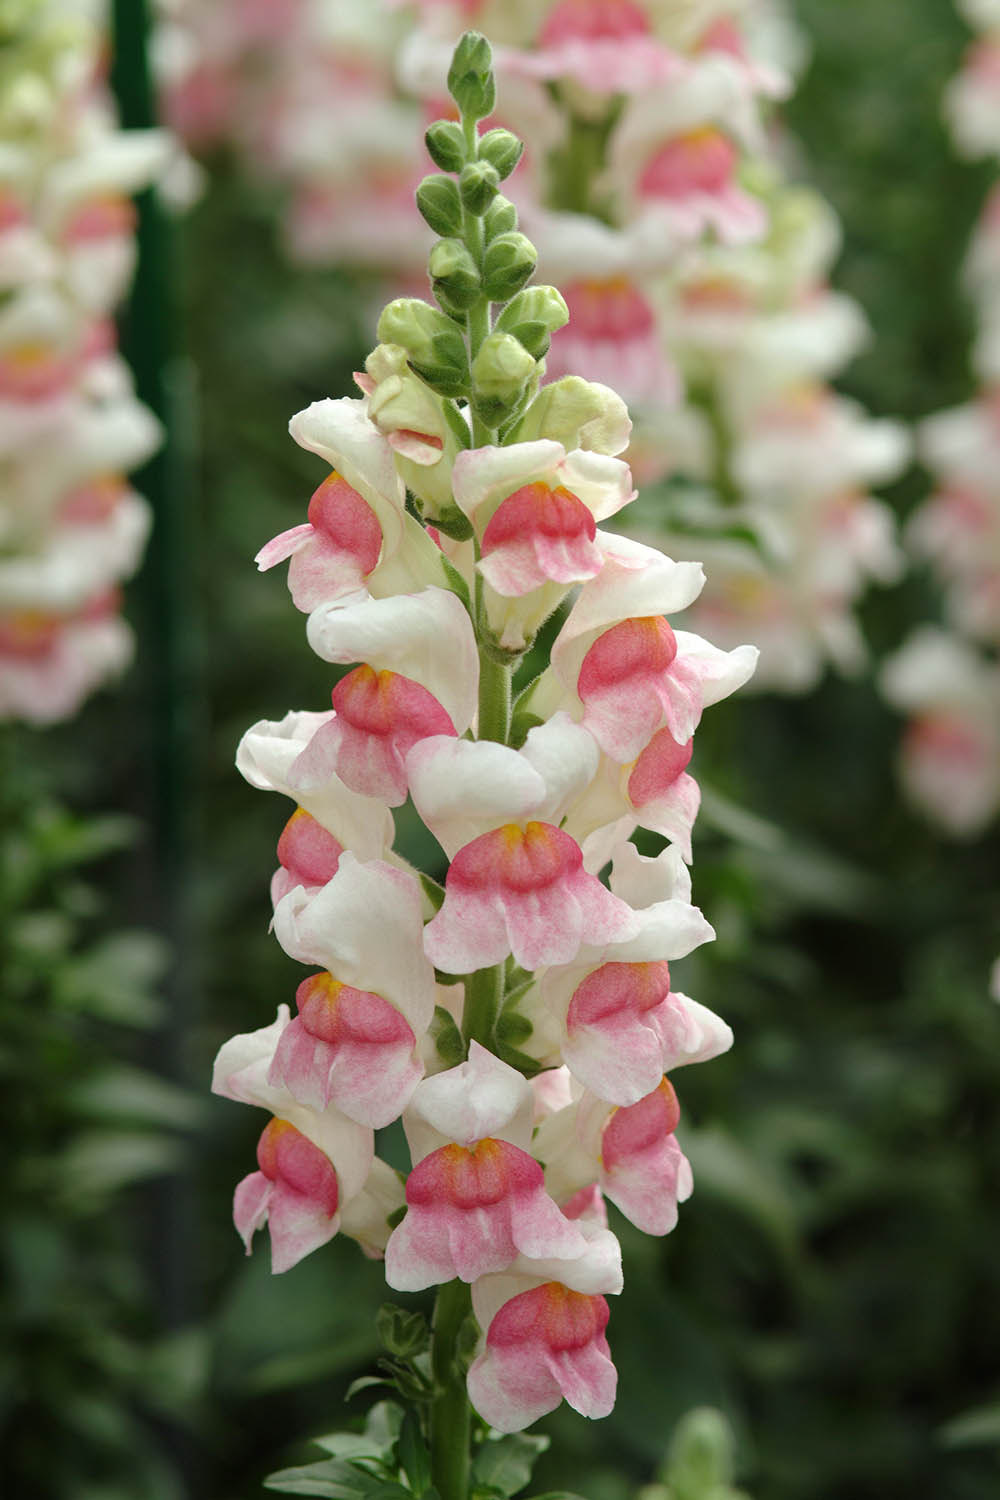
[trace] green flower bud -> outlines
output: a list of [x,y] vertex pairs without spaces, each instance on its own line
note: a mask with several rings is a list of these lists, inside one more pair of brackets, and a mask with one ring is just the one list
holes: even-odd
[[689,1411],[678,1424],[669,1451],[666,1476],[672,1488],[684,1496],[702,1496],[729,1484],[733,1476],[733,1435],[729,1423],[720,1411],[709,1407],[700,1407]]
[[473,305],[481,295],[481,285],[479,271],[471,254],[464,244],[456,238],[447,238],[438,241],[431,250],[428,263],[428,269],[435,294],[442,303],[456,309],[465,309]]
[[460,39],[454,52],[447,80],[448,91],[457,104],[464,117],[479,120],[492,113],[497,98],[492,68],[492,50],[486,38],[477,32],[467,32]]
[[506,301],[522,288],[534,272],[537,261],[537,251],[528,238],[517,231],[498,235],[487,247],[484,258],[483,289],[491,301]]
[[625,402],[608,387],[572,375],[543,386],[510,435],[510,441],[523,442],[546,438],[562,443],[567,450],[580,448],[612,456],[621,453],[628,444],[631,424]]
[[429,154],[436,166],[447,172],[459,173],[466,163],[467,153],[465,138],[461,125],[453,121],[439,120],[430,125],[425,134],[425,143]]
[[468,372],[466,348],[462,334],[449,317],[420,299],[400,298],[388,304],[383,311],[378,324],[377,333],[380,343],[400,345],[406,352],[413,369],[439,394],[451,396],[464,394],[468,386]]
[[472,403],[478,415],[491,426],[496,426],[511,414],[524,395],[529,383],[537,372],[537,363],[516,338],[507,333],[493,332],[484,341],[472,365]]
[[462,203],[469,211],[477,216],[483,215],[497,193],[500,179],[497,169],[486,160],[467,164],[463,169],[459,181],[459,191]]
[[497,321],[497,328],[515,336],[536,360],[544,357],[550,347],[550,334],[569,322],[569,313],[563,297],[556,288],[549,286],[528,287],[515,296],[506,306]]
[[487,242],[502,234],[516,230],[518,222],[517,210],[512,202],[501,195],[497,195],[488,209],[484,218],[484,226]]
[[480,138],[478,147],[479,159],[490,163],[496,170],[501,180],[509,176],[518,164],[523,153],[524,143],[510,131],[500,128],[495,128],[487,132]]
[[435,174],[423,178],[416,191],[417,206],[424,219],[436,234],[446,236],[459,234],[462,224],[462,206],[457,187],[451,177]]
[[554,286],[540,285],[524,289],[508,303],[497,320],[497,328],[511,332],[517,324],[540,322],[551,333],[566,325],[569,320],[569,311],[562,294]]
[[423,1352],[429,1346],[431,1334],[426,1319],[421,1312],[406,1309],[390,1303],[385,1303],[379,1308],[376,1318],[377,1334],[388,1353],[398,1358],[411,1358]]

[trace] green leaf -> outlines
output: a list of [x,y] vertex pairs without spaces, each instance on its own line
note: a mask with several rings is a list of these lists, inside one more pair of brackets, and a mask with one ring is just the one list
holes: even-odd
[[414,1411],[410,1410],[405,1413],[397,1446],[399,1463],[407,1477],[413,1494],[418,1497],[422,1497],[431,1484],[431,1471],[430,1456],[422,1434],[419,1421]]
[[436,913],[442,907],[445,897],[445,889],[430,876],[422,872],[418,872],[422,890]]
[[485,1441],[476,1454],[472,1466],[472,1474],[475,1484],[486,1486],[504,1496],[514,1496],[529,1483],[533,1467],[538,1457],[549,1447],[550,1441],[547,1436],[519,1433]]
[[398,1485],[388,1485],[381,1478],[346,1460],[331,1458],[312,1464],[279,1471],[267,1477],[263,1482],[266,1488],[285,1493],[324,1497],[328,1500],[356,1500],[377,1495],[408,1497],[408,1492]]
[[950,1421],[940,1429],[940,1439],[944,1446],[951,1448],[985,1445],[1000,1445],[1000,1400],[987,1405],[968,1410]]

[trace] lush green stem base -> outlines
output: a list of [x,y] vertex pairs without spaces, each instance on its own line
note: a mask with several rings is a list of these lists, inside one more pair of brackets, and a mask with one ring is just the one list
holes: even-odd
[[461,1328],[472,1308],[469,1287],[458,1279],[440,1287],[433,1321],[432,1371],[438,1391],[430,1410],[430,1444],[432,1480],[442,1500],[465,1500],[468,1493],[471,1414],[464,1373],[458,1359],[458,1341]]

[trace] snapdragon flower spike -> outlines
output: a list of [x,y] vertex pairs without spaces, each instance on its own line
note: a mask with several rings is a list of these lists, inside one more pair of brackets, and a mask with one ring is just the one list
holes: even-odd
[[477,1319],[486,1328],[485,1347],[471,1366],[467,1378],[470,1399],[479,1415],[499,1432],[519,1432],[566,1400],[579,1414],[596,1419],[608,1415],[614,1406],[618,1378],[604,1333],[610,1314],[605,1297],[577,1292],[557,1281],[550,1281],[513,1294],[490,1316],[487,1293],[472,1292]]
[[[588,1240],[545,1193],[543,1170],[526,1148],[530,1143],[530,1091],[521,1075],[475,1043],[469,1061],[418,1086],[413,1102],[417,1120],[411,1146],[415,1164],[406,1182],[407,1215],[391,1236],[386,1249],[386,1278],[396,1290],[416,1290],[457,1277],[469,1283],[510,1266],[520,1256],[535,1260],[580,1261],[588,1252]],[[422,1155],[421,1148],[430,1138],[427,1128],[446,1135],[446,1143]],[[524,1145],[506,1138],[513,1133]]]
[[674,1135],[681,1114],[671,1082],[665,1076],[654,1090],[632,1105],[616,1108],[587,1091],[542,1122],[536,1134],[534,1150],[546,1164],[546,1183],[557,1202],[567,1202],[582,1188],[596,1182],[607,1197],[643,1232],[661,1236],[676,1226],[678,1204],[689,1197],[693,1186],[690,1166]]
[[331,696],[335,713],[321,728],[291,768],[290,779],[295,787],[307,789],[323,784],[335,773],[354,792],[397,806],[404,802],[409,791],[404,758],[413,745],[432,736],[463,734],[475,715],[478,683],[478,659],[474,632],[467,612],[455,594],[432,587],[416,594],[322,606],[309,617],[309,641],[320,656],[334,663],[364,662],[336,685]]

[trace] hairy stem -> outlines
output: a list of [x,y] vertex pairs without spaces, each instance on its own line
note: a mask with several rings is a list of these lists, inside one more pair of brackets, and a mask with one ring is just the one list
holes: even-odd
[[432,1481],[442,1500],[466,1500],[469,1484],[469,1459],[471,1412],[463,1373],[458,1360],[458,1338],[463,1323],[472,1308],[468,1285],[454,1279],[439,1289],[433,1321],[432,1370],[437,1392],[430,1411],[430,1444]]

